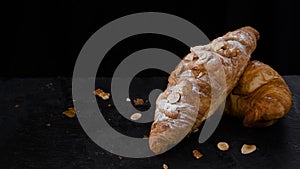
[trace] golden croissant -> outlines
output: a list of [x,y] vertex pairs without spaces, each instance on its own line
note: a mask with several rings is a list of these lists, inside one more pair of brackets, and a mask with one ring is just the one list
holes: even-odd
[[254,28],[247,26],[225,34],[225,35],[212,40],[208,45],[192,47],[189,54],[185,56],[170,75],[168,79],[168,85],[165,91],[160,94],[156,101],[156,107],[154,121],[152,124],[149,139],[149,148],[155,153],[162,153],[166,151],[169,146],[177,144],[192,130],[200,126],[202,122],[213,114],[221,104],[225,102],[227,96],[237,84],[247,65],[250,59],[251,54],[255,50],[259,34]]
[[292,96],[287,84],[281,76],[273,69],[269,66],[259,61],[254,60],[249,63],[245,71],[241,77],[237,85],[228,97],[226,103],[225,113],[234,116],[243,118],[243,122],[244,126],[249,127],[265,127],[271,125],[288,113],[291,107],[292,103]]

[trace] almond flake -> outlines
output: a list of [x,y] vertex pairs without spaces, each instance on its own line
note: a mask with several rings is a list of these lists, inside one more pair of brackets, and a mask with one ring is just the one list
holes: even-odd
[[100,97],[104,100],[108,100],[110,96],[110,93],[107,93],[100,89],[98,89],[93,92],[95,96],[96,95]]
[[143,105],[144,104],[144,100],[139,98],[135,99],[134,100],[134,104],[137,105]]
[[132,114],[130,118],[132,118],[130,119],[135,121],[141,118],[142,114],[140,113],[136,113]]
[[66,116],[70,118],[76,117],[75,116],[76,113],[74,108],[73,107],[69,107],[71,108],[67,108],[69,109],[65,111],[61,114],[67,115]]
[[199,158],[203,157],[203,153],[202,155],[198,150],[193,150],[192,152],[194,157],[197,159],[201,159]]
[[168,95],[167,99],[169,102],[170,103],[175,103],[180,100],[181,95],[180,94],[176,92],[172,92],[172,93]]
[[230,148],[229,147],[228,143],[224,142],[219,142],[217,145],[218,148],[222,151],[226,151]]
[[256,150],[256,146],[254,145],[250,145],[244,144],[241,149],[241,153],[244,154],[249,154],[255,151]]

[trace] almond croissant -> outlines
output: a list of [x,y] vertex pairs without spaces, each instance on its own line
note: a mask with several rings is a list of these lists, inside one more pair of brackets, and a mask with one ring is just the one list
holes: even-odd
[[254,28],[247,26],[228,33],[221,37],[215,39],[208,44],[203,46],[192,47],[190,53],[185,56],[170,75],[168,81],[168,85],[165,91],[160,94],[156,101],[156,109],[153,123],[151,127],[149,142],[150,149],[156,154],[165,152],[169,146],[179,143],[190,131],[200,126],[202,122],[215,112],[220,105],[225,101],[227,96],[237,84],[240,77],[244,71],[250,59],[250,56],[256,47],[256,43],[259,37],[259,33]]
[[232,92],[228,97],[226,103],[225,113],[234,116],[244,118],[243,122],[244,126],[249,127],[264,127],[269,126],[276,122],[280,118],[284,116],[290,110],[292,103],[292,98],[291,93],[287,85],[282,77],[273,69],[269,66],[261,62],[257,61],[251,61],[248,65],[237,85]]

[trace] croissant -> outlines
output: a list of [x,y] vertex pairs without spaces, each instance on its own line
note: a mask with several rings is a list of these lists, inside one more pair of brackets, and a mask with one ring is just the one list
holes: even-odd
[[252,53],[255,49],[259,35],[258,31],[249,26],[246,26],[231,32],[226,33],[224,36],[216,38],[207,45],[191,47],[189,55],[188,53],[171,73],[168,79],[168,84],[166,89],[158,97],[156,101],[156,109],[149,137],[149,147],[156,154],[165,152],[170,146],[178,143],[192,130],[200,126],[202,122],[213,114],[221,104],[225,101],[227,96],[237,84],[238,81],[245,69]]
[[268,65],[256,60],[250,62],[238,83],[238,84],[227,98],[225,110],[225,113],[234,116],[238,117],[243,118],[243,125],[247,127],[264,127],[269,126],[276,122],[279,119],[289,112],[292,104],[292,96],[288,86],[282,77],[273,69]]

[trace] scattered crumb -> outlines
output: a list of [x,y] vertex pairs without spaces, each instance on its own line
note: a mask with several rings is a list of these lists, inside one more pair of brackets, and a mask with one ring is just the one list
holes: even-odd
[[147,103],[150,101],[147,99],[144,101]]
[[144,104],[144,100],[139,98],[135,99],[134,100],[134,104],[137,105],[143,105]]
[[256,146],[254,145],[250,145],[244,144],[241,149],[241,153],[244,154],[249,154],[255,151],[256,150]]
[[197,128],[195,129],[191,132],[195,133],[200,130]]
[[111,107],[113,105],[109,104],[108,103],[108,107]]
[[132,100],[130,98],[126,98],[126,101],[129,102]]
[[143,139],[149,139],[149,136],[145,135],[144,134]]
[[163,164],[163,169],[168,169],[168,165],[167,164]]
[[140,113],[136,113],[132,114],[130,118],[132,118],[130,119],[135,121],[141,118],[142,114]]
[[118,159],[121,160],[124,158],[122,156],[118,156]]
[[18,104],[17,104],[13,107],[18,108],[21,106]]
[[49,123],[47,123],[46,126],[49,127],[52,125]]
[[217,145],[218,148],[222,151],[226,151],[230,148],[229,147],[228,143],[224,142],[219,142]]
[[76,117],[75,116],[76,113],[74,108],[73,107],[69,107],[71,108],[68,108],[68,110],[64,111],[63,114],[70,118]]
[[203,157],[203,153],[202,155],[198,150],[193,150],[192,152],[194,157],[197,159],[201,159],[199,158]]
[[110,96],[110,93],[106,93],[102,90],[100,89],[98,89],[93,92],[95,96],[96,95],[100,97],[104,100],[108,100]]

